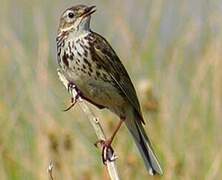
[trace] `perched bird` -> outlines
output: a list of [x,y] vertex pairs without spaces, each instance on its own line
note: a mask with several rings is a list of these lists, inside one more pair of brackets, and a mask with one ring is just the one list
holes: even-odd
[[139,102],[134,87],[126,70],[110,44],[100,35],[94,32],[90,28],[90,23],[91,15],[96,11],[94,6],[89,7],[84,5],[78,5],[67,9],[61,15],[57,38],[57,56],[59,68],[69,83],[69,85],[75,85],[78,90],[78,95],[101,109],[105,107],[120,117],[120,121],[111,138],[104,143],[105,146],[110,146],[114,137],[122,124],[124,122],[129,131],[132,135],[146,166],[147,169],[151,175],[159,174],[160,176],[163,172],[155,155],[149,139],[143,127],[144,122]]

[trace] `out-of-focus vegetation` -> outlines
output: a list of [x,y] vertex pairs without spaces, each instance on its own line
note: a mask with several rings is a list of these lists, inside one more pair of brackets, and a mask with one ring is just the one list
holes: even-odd
[[[92,28],[107,38],[119,55],[131,76],[137,90],[146,121],[146,129],[151,138],[164,169],[164,176],[160,179],[222,179],[222,140],[221,136],[222,122],[222,3],[218,0],[186,0],[142,0],[106,1],[98,0],[93,2],[97,7],[97,11],[92,17]],[[53,174],[56,179],[108,179],[105,169],[101,162],[100,151],[92,145],[96,140],[94,132],[78,105],[69,112],[61,112],[70,102],[70,96],[58,79],[56,71],[56,47],[55,38],[60,14],[65,8],[79,3],[79,1],[39,0],[30,1],[26,0],[0,0],[0,144],[0,179],[48,179],[47,168],[51,159],[55,166]],[[122,179],[145,179],[150,178],[130,137],[125,127],[122,127],[114,143],[114,147],[119,157],[118,166]],[[117,122],[117,117],[107,111],[100,111],[93,108],[100,118],[107,134],[111,133]],[[91,1],[82,1],[81,3],[92,5]]]

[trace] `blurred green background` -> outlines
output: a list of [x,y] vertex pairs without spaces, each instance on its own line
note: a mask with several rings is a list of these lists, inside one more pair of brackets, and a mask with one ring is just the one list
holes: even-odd
[[[70,102],[70,96],[57,77],[56,52],[56,45],[55,41],[60,14],[68,7],[79,3],[97,6],[97,11],[93,16],[91,23],[94,30],[107,38],[114,48],[126,67],[135,85],[142,107],[146,121],[146,129],[154,145],[157,154],[164,169],[164,176],[154,179],[222,179],[222,140],[221,136],[222,124],[222,2],[218,0],[144,0],[85,1],[33,0],[0,0],[0,145],[0,179],[20,179],[24,180],[37,179],[48,179],[47,168],[51,160],[54,164],[53,174],[56,179],[79,179],[83,180],[108,179],[105,169],[101,162],[100,151],[92,144],[97,140],[94,132],[86,117],[78,106],[67,112],[61,112]],[[147,173],[134,144],[125,127],[122,127],[113,145],[119,158],[117,162],[120,175],[122,179],[152,179]],[[100,118],[106,134],[110,135],[117,122],[117,117],[106,110],[101,111],[91,106]]]

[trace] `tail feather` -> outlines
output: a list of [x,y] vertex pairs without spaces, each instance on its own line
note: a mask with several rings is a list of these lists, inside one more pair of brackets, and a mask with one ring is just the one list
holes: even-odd
[[157,175],[155,174],[162,175],[163,173],[163,172],[155,154],[151,145],[151,143],[147,135],[146,134],[141,122],[142,121],[138,121],[135,116],[132,116],[125,120],[126,125],[133,137],[135,142],[144,161],[146,167],[150,175]]

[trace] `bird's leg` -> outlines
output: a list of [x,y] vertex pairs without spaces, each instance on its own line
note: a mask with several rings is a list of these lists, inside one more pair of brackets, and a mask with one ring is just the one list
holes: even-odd
[[121,118],[117,126],[112,135],[108,140],[108,145],[111,145],[112,142],[117,133],[125,119],[123,118]]
[[97,147],[99,143],[102,147],[102,159],[104,164],[106,164],[107,159],[108,161],[112,161],[111,156],[110,158],[110,154],[113,154],[114,152],[112,146],[111,148],[111,144],[113,140],[121,126],[125,119],[126,118],[121,118],[111,137],[106,140],[100,140],[95,143],[96,148]]
[[75,89],[77,93],[74,99],[74,97],[71,97],[71,105],[63,111],[68,111],[69,110],[75,105],[77,101],[80,96],[79,90],[77,89],[75,84],[71,82],[69,82],[68,85],[68,92],[71,93],[73,88],[74,89]]

